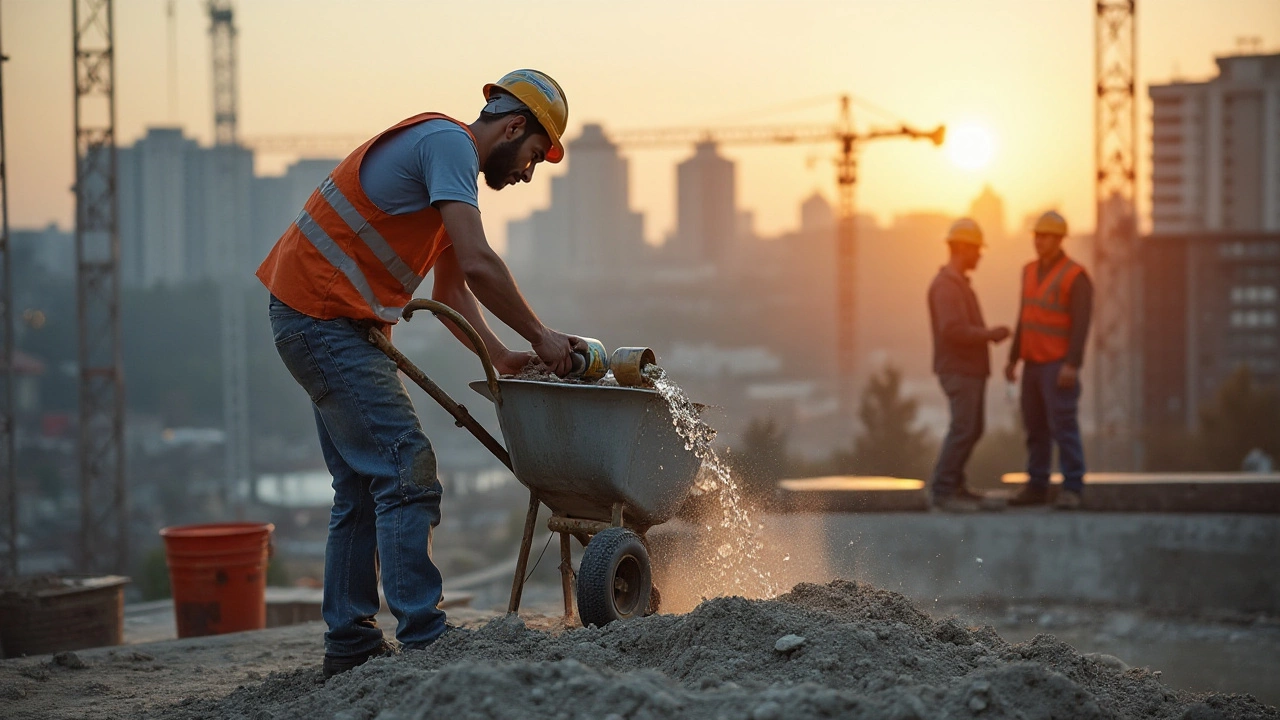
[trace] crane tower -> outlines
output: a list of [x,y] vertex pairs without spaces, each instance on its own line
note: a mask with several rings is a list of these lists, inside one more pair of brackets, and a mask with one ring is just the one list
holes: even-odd
[[[252,483],[250,463],[248,421],[248,393],[245,290],[240,273],[245,238],[233,230],[216,233],[226,251],[222,256],[218,274],[222,355],[222,387],[225,439],[225,472],[224,501],[237,496],[241,483]],[[222,216],[218,229],[228,229],[230,219],[248,208],[237,208],[239,201],[234,185],[235,150],[238,140],[237,32],[230,0],[209,0],[207,7],[210,19],[215,146],[212,156],[215,166],[211,200]],[[241,512],[238,502],[235,506],[237,515]]]
[[1095,27],[1095,95],[1096,211],[1094,259],[1097,288],[1095,319],[1096,372],[1094,382],[1098,466],[1119,471],[1136,469],[1141,462],[1138,409],[1138,362],[1134,328],[1136,303],[1135,263],[1137,239],[1136,210],[1136,161],[1137,115],[1135,97],[1136,65],[1135,0],[1101,0],[1096,4]]

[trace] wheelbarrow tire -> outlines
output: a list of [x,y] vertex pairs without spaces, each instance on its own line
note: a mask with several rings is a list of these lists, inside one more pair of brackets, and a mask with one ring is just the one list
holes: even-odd
[[585,549],[580,565],[577,580],[577,599],[578,609],[583,625],[602,627],[610,622],[641,617],[646,614],[650,603],[652,586],[650,561],[646,550],[639,536],[631,530],[620,527],[611,527],[595,535]]

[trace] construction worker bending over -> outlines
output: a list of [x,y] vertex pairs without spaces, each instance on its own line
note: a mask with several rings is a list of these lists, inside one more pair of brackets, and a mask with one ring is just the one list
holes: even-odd
[[976,222],[963,217],[952,224],[946,238],[950,251],[950,261],[939,270],[927,293],[933,340],[933,368],[948,399],[950,414],[950,425],[930,481],[930,495],[933,507],[948,511],[971,511],[979,509],[982,496],[968,489],[965,468],[974,447],[984,432],[986,382],[991,373],[988,343],[1001,342],[1009,337],[1010,329],[1004,326],[989,328],[985,325],[979,304],[967,275],[978,266],[984,244],[982,231]]
[[1053,444],[1057,443],[1060,467],[1064,481],[1054,507],[1067,510],[1080,508],[1084,484],[1085,462],[1078,420],[1078,403],[1081,392],[1080,374],[1092,309],[1093,289],[1088,274],[1061,249],[1068,225],[1058,212],[1045,212],[1034,226],[1034,244],[1038,259],[1024,267],[1020,315],[1005,373],[1010,384],[1017,381],[1017,362],[1024,361],[1020,406],[1027,435],[1027,470],[1030,482],[1009,501],[1012,506],[1047,504]]
[[[559,162],[565,153],[561,140],[567,121],[567,99],[558,84],[540,71],[518,70],[483,88],[486,106],[470,125],[437,113],[422,113],[397,124],[354,150],[317,189],[256,272],[271,294],[269,311],[276,347],[288,370],[312,399],[322,453],[333,478],[334,499],[326,548],[322,613],[327,625],[323,670],[326,678],[356,666],[384,650],[383,634],[374,618],[379,609],[377,552],[386,602],[399,623],[395,635],[405,649],[422,649],[446,632],[445,615],[439,608],[442,579],[429,554],[430,534],[439,521],[441,492],[435,456],[393,361],[366,340],[370,326],[388,332],[428,272],[434,270],[433,298],[454,308],[478,330],[499,373],[516,373],[535,356],[561,377],[571,369],[571,352],[583,342],[543,325],[521,294],[505,264],[487,242],[478,208],[477,175],[495,190],[531,180],[540,161]],[[476,300],[532,344],[533,353],[508,349],[487,325]],[[446,323],[464,344],[470,345],[460,330]]]

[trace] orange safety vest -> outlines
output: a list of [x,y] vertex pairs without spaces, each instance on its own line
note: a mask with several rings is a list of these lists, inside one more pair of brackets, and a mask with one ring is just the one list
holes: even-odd
[[400,318],[400,313],[438,258],[452,244],[436,207],[394,216],[379,209],[364,193],[359,180],[362,160],[377,140],[388,133],[437,118],[457,123],[476,141],[466,124],[438,113],[425,113],[406,119],[366,142],[344,159],[309,198],[297,218],[284,233],[255,273],[272,294],[296,311],[320,319],[348,318],[394,325]]
[[1068,302],[1072,285],[1085,270],[1063,254],[1041,281],[1038,277],[1038,262],[1032,262],[1024,267],[1020,321],[1020,356],[1022,360],[1039,363],[1056,362],[1064,359],[1069,351],[1070,321]]

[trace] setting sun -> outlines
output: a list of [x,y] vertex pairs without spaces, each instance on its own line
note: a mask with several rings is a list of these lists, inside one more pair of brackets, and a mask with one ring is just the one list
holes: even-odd
[[963,124],[953,129],[949,129],[946,142],[948,155],[956,165],[966,170],[978,170],[988,165],[994,153],[995,140],[993,135],[986,127],[970,124]]

